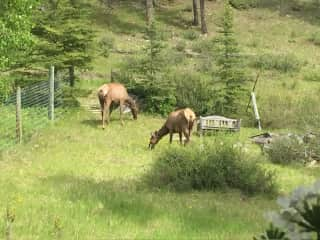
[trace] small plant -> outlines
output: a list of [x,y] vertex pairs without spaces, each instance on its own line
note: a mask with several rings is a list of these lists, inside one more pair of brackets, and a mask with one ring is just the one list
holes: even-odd
[[[313,186],[309,187],[302,187],[298,188],[288,197],[283,197],[278,199],[278,204],[280,207],[280,211],[270,212],[268,215],[269,220],[274,227],[271,229],[273,233],[278,232],[277,235],[283,237],[274,239],[286,239],[290,240],[299,239],[320,239],[320,183],[318,180]],[[259,238],[262,239],[272,239],[270,238]],[[270,229],[266,231],[270,231]]]
[[255,237],[252,239],[257,240],[291,240],[286,236],[286,232],[285,232],[280,229],[276,227],[272,224],[270,224],[268,228],[265,232],[258,237]]
[[186,42],[181,40],[182,41],[177,42],[176,47],[177,51],[182,52],[185,50],[186,46]]
[[279,164],[301,163],[304,163],[305,159],[305,146],[295,137],[281,137],[281,138],[274,140],[271,145],[266,151],[271,162]]
[[258,3],[258,0],[229,0],[230,5],[235,8],[238,9],[245,9],[257,7]]
[[320,46],[320,31],[312,33],[308,40],[314,44],[318,46]]
[[293,54],[277,55],[269,54],[265,54],[253,58],[250,65],[253,67],[260,69],[271,70],[276,70],[283,73],[292,72],[299,72],[304,63],[300,62],[298,58],[294,55]]
[[183,33],[183,37],[188,40],[192,40],[190,41],[197,39],[199,36],[196,31],[192,30],[187,30]]
[[211,52],[213,48],[213,44],[212,40],[200,40],[202,41],[197,41],[193,43],[191,49],[192,47],[192,51],[203,54],[207,54]]
[[99,43],[99,49],[101,53],[101,55],[107,58],[108,57],[109,57],[111,51],[114,47],[114,39],[112,37],[108,36],[104,36],[99,42],[98,45]]
[[307,81],[320,82],[320,71],[318,70],[313,70],[306,72],[304,75],[304,80]]

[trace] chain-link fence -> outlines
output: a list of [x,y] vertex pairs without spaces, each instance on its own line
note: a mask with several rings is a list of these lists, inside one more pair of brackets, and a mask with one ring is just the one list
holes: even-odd
[[54,79],[53,68],[50,71],[50,75],[49,79],[29,86],[21,89],[18,86],[15,93],[0,102],[0,150],[2,150],[17,143],[26,142],[35,133],[40,129],[48,125],[52,121],[62,117],[63,109],[62,83]]

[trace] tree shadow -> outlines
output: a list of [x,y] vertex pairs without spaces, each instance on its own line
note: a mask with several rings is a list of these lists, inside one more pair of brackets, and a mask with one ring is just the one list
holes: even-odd
[[[134,34],[146,31],[145,30],[145,24],[139,24],[138,22],[144,23],[144,13],[142,7],[141,9],[137,6],[132,3],[125,2],[122,4],[117,4],[113,10],[107,10],[103,7],[96,6],[94,12],[95,10],[95,17],[94,21],[99,25],[115,33],[120,34]],[[118,8],[121,8],[122,12],[129,16],[135,14],[132,20],[125,17],[118,16],[116,13]]]
[[179,9],[161,9],[161,8],[157,10],[157,17],[156,15],[157,20],[167,25],[169,25],[178,28],[182,30],[187,30],[192,24],[191,20],[189,20],[185,19],[183,15],[183,11]]
[[300,19],[313,25],[320,25],[320,3],[317,3],[312,1],[304,2],[302,3],[296,0],[292,0],[288,1],[283,0],[283,2],[281,6],[280,3],[282,1],[276,0],[260,0],[257,7],[258,8],[264,9],[268,9],[274,11],[278,11],[280,15],[284,16],[289,15],[295,18]]

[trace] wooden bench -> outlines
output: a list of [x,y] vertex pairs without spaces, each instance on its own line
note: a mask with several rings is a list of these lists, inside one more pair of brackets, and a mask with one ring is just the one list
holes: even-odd
[[209,130],[218,130],[231,131],[235,131],[235,132],[240,130],[241,123],[241,119],[232,119],[221,116],[214,115],[212,116],[208,116],[204,117],[200,116],[198,123],[200,134],[203,134],[204,131]]

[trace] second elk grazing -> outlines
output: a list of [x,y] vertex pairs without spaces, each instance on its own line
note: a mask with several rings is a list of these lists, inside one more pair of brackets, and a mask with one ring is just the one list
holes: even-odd
[[186,140],[185,139],[185,144],[189,142],[194,122],[195,122],[196,118],[196,116],[194,112],[189,108],[184,108],[186,109],[180,109],[170,113],[166,121],[162,127],[159,130],[152,133],[151,136],[149,144],[149,148],[152,149],[154,148],[156,144],[160,141],[162,137],[168,134],[170,134],[170,143],[172,143],[172,138],[174,133],[179,133],[179,140],[181,145],[182,143],[182,134],[185,136]]
[[118,83],[108,83],[110,84],[105,84],[101,86],[98,90],[98,96],[101,108],[102,122],[103,130],[105,127],[105,118],[107,121],[107,123],[109,123],[110,113],[111,104],[113,103],[121,105],[120,106],[120,120],[123,125],[122,114],[125,106],[129,107],[131,110],[134,119],[136,120],[137,118],[138,109],[135,100],[131,97],[128,94],[126,89],[122,84]]

